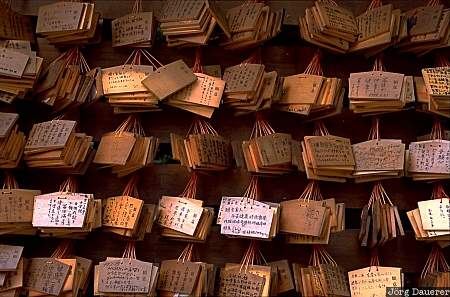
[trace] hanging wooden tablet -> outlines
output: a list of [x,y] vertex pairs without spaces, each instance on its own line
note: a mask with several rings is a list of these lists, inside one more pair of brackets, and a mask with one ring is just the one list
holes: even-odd
[[387,288],[395,287],[401,289],[404,283],[403,278],[402,268],[380,266],[378,257],[378,253],[375,249],[372,253],[369,267],[362,268],[357,270],[349,271],[348,274],[350,286],[351,296],[365,296],[382,297],[386,296]]
[[195,82],[187,87],[168,97],[164,101],[167,105],[181,109],[207,118],[211,118],[214,111],[219,107],[225,87],[225,81],[218,77],[216,77],[205,74],[203,68],[201,60],[201,49],[200,47],[196,49],[196,56],[193,71],[197,78]]
[[24,273],[24,267],[25,259],[21,257],[17,265],[15,270],[11,271],[1,272],[0,275],[0,294],[4,296],[19,296],[22,290],[23,285]]
[[154,71],[149,74],[142,80],[142,84],[154,95],[160,100],[164,99],[187,87],[195,82],[197,78],[189,67],[185,63],[184,61],[180,59],[165,65],[162,64],[153,56],[150,53],[146,52],[146,57],[152,62],[155,67]]
[[36,33],[46,38],[50,44],[57,46],[78,45],[99,42],[100,34],[99,22],[100,18],[100,14],[95,12],[95,6],[93,3],[81,2],[58,2],[45,5],[39,7],[36,29]]
[[408,25],[406,29],[406,39],[399,44],[400,51],[413,53],[418,56],[422,56],[435,49],[448,47],[450,44],[450,9],[444,7],[439,0],[427,0],[425,6],[418,7],[404,12],[404,17]]
[[91,70],[84,57],[78,47],[73,47],[62,54],[48,65],[42,72],[33,94],[39,102],[52,107],[52,110],[56,113],[66,110],[73,107],[94,102],[98,98],[93,91],[97,89],[96,69]]
[[187,134],[186,138],[176,134],[171,134],[171,145],[173,157],[176,160],[180,161],[181,165],[193,170],[202,171],[219,171],[227,169],[230,165],[230,146],[229,141],[219,135],[209,122],[200,118],[195,118]]
[[347,178],[351,178],[355,166],[355,162],[351,146],[350,139],[336,136],[330,135],[323,122],[315,122],[314,136],[305,136],[302,145],[302,154],[304,165],[308,179],[339,182],[345,183]]
[[343,104],[344,89],[342,85],[342,80],[338,78],[328,78],[324,77],[320,61],[321,57],[321,52],[317,50],[311,60],[304,72],[305,73],[284,77],[283,84],[282,94],[280,98],[276,103],[279,110],[307,116],[309,120],[321,119],[339,114],[342,110]]
[[356,166],[353,174],[356,183],[403,177],[404,172],[405,146],[401,139],[380,139],[379,122],[379,118],[377,117],[373,119],[368,141],[363,142],[352,145],[353,152],[355,159]]
[[296,281],[298,292],[302,294],[302,296],[350,296],[349,283],[346,273],[342,269],[325,249],[322,245],[313,245],[308,267],[301,267],[297,264],[294,269],[297,275]]
[[419,286],[426,288],[447,288],[450,283],[450,265],[448,264],[441,247],[440,248],[437,244],[433,244],[431,250],[421,274],[419,281]]
[[311,181],[305,189],[298,199],[284,201],[280,203],[281,207],[280,224],[280,231],[284,236],[287,243],[296,244],[326,244],[328,243],[331,232],[339,232],[345,229],[344,219],[345,207],[345,203],[336,203],[334,198],[324,200],[321,194],[319,186],[317,181]]
[[24,149],[26,140],[25,134],[18,130],[17,122],[19,115],[15,113],[8,113],[0,112],[0,168],[4,169],[8,169],[15,168],[18,166],[23,154]]
[[272,270],[277,272],[277,278],[271,280],[273,284],[271,290],[271,295],[275,296],[294,290],[295,288],[291,270],[288,260],[281,260],[268,263]]
[[113,233],[124,239],[131,240],[129,239],[142,241],[146,234],[151,232],[156,215],[156,206],[153,204],[145,204],[143,200],[139,199],[139,193],[137,187],[139,178],[136,172],[130,179],[125,188],[121,196],[112,197],[102,200],[102,225],[104,231]]
[[232,295],[241,296],[256,296],[260,297],[265,296],[271,296],[272,279],[278,278],[277,277],[272,267],[268,265],[258,247],[258,243],[255,241],[251,241],[249,247],[243,257],[240,264],[226,263],[224,268],[220,271],[220,282],[215,295],[224,297]]
[[272,240],[278,232],[279,227],[280,205],[276,203],[264,202],[260,202],[259,177],[252,176],[248,187],[242,197],[222,197],[217,220],[217,224],[221,225],[221,233],[230,237],[248,238],[262,240]]
[[383,62],[382,56],[378,55],[375,59],[373,70],[369,72],[351,73],[349,80],[349,87],[350,109],[356,113],[375,114],[387,112],[391,112],[403,110],[406,105],[415,101],[413,90],[413,83],[410,77],[398,73],[386,72]]
[[5,177],[2,190],[0,190],[0,234],[15,234],[32,235],[36,234],[37,229],[32,226],[33,209],[34,201],[34,197],[42,193],[38,190],[34,190],[20,189],[18,184],[13,175],[5,171]]
[[145,136],[145,132],[137,115],[130,115],[115,131],[106,134],[102,136],[98,149],[93,162],[105,166],[101,168],[111,167],[113,173],[117,174],[119,178],[130,174],[150,165],[153,161],[159,145],[159,139],[155,137],[149,137]]
[[305,15],[299,17],[299,26],[302,39],[308,42],[332,52],[341,54],[347,52],[349,49],[349,43],[355,41],[358,35],[358,29],[356,20],[351,11],[339,6],[334,0],[323,0],[321,1],[316,1],[314,6],[305,10]]
[[[142,84],[142,80],[156,69],[158,65],[154,63],[153,58],[147,50],[143,49],[135,49],[122,65],[102,69],[102,79],[103,93],[108,98],[108,102],[114,107],[114,113],[123,113],[159,111],[158,98],[152,93]],[[144,64],[145,61],[150,64]]]
[[418,202],[419,207],[407,212],[408,218],[413,228],[417,240],[434,241],[443,247],[450,245],[450,229],[449,225],[450,219],[446,211],[449,207],[449,197],[445,192],[443,185],[440,183],[434,183],[431,198],[431,200],[423,201]]
[[96,265],[94,271],[94,296],[155,296],[156,286],[159,273],[159,267],[153,263],[136,260],[135,241],[129,241],[121,258],[110,257]]
[[33,23],[31,16],[27,16],[20,14],[12,9],[11,2],[0,2],[0,39],[13,40],[25,40],[34,43],[35,41],[34,31],[35,31]]
[[24,40],[6,40],[0,42],[0,63],[2,66],[0,72],[0,102],[10,104],[16,99],[24,99],[31,89],[34,87],[42,69],[43,59],[37,55],[36,51],[32,50],[30,41]]
[[246,1],[239,6],[234,7],[228,10],[226,14],[226,19],[229,25],[231,35],[227,35],[222,41],[220,45],[229,50],[241,50],[255,47],[260,45],[266,41],[276,37],[281,31],[281,27],[283,23],[285,15],[285,10],[281,9],[275,12],[271,10],[270,6],[262,2]]
[[34,124],[27,141],[25,145],[24,155],[24,159],[28,167],[50,169],[67,174],[76,174],[81,175],[85,173],[95,154],[92,141],[94,139],[84,133],[77,133],[76,128],[77,122],[63,119],[68,114],[63,114],[53,120],[41,123]]
[[223,99],[223,105],[233,110],[235,115],[242,115],[270,108],[273,102],[278,101],[281,95],[283,80],[275,71],[269,72],[264,71],[265,67],[262,63],[261,58],[261,50],[259,47],[250,57],[238,65],[227,67],[224,72],[223,78],[226,82]]
[[189,47],[193,46],[206,45],[210,39],[217,37],[216,26],[220,27],[221,30],[226,36],[231,37],[228,21],[220,8],[216,5],[215,1],[202,0],[198,1],[186,1],[170,0],[165,2],[162,8],[161,13],[159,18],[161,31],[166,40],[169,47]]
[[162,231],[161,235],[170,239],[183,241],[196,242],[205,242],[210,231],[214,216],[214,212],[213,208],[207,207],[203,207],[203,201],[196,199],[199,175],[194,171],[191,175],[190,180],[181,194],[177,197],[163,196],[159,202],[158,211],[157,223],[162,227]]
[[398,236],[404,236],[405,234],[399,214],[398,209],[391,201],[380,182],[376,182],[373,187],[369,202],[364,207],[361,214],[361,226],[358,238],[361,243],[361,246],[368,246],[372,248],[378,246],[383,246],[386,242],[395,238]]
[[142,6],[142,0],[135,0],[132,8],[132,12],[121,17],[115,19],[111,22],[112,32],[112,46],[115,47],[151,47],[154,43],[156,23],[153,12],[144,12]]
[[89,194],[79,193],[77,189],[77,182],[74,176],[69,176],[61,185],[58,192],[39,195],[34,197],[32,225],[40,230],[40,235],[44,237],[49,237],[72,238],[83,239],[93,230],[101,227],[101,199],[94,199],[93,194]]
[[433,125],[431,136],[432,134],[432,140],[416,142],[412,142],[409,144],[409,148],[406,154],[406,165],[407,175],[411,177],[414,180],[433,181],[438,180],[445,180],[450,178],[450,141],[443,139],[443,129],[439,119],[436,119]]

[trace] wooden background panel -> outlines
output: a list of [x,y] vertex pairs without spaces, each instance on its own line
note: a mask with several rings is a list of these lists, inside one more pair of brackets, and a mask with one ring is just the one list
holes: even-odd
[[[316,49],[300,40],[296,20],[314,1],[266,1],[274,8],[287,7],[288,16],[282,34],[262,47],[262,59],[268,70],[276,70],[282,75],[290,75],[303,72]],[[106,0],[96,0],[96,6],[105,18],[102,42],[82,49],[86,59],[91,66],[109,67],[124,63],[131,49],[116,49],[111,47],[110,19],[123,15],[131,5],[132,1]],[[162,195],[177,195],[184,189],[189,177],[189,171],[177,164],[152,165],[141,171],[140,193],[147,203],[156,203]],[[206,205],[217,207],[222,196],[235,196],[243,193],[249,181],[249,173],[241,169],[230,169],[223,172],[200,175],[198,197],[204,200]],[[390,242],[380,251],[382,265],[403,267],[407,272],[420,272],[429,250],[429,245],[415,240],[410,230],[405,237]],[[430,132],[433,116],[410,110],[381,116],[381,135],[385,138],[401,138],[407,144],[420,135]],[[169,143],[169,133],[185,134],[194,118],[191,114],[171,108],[164,108],[163,112],[149,113],[142,115],[142,123],[147,134],[160,137],[163,143]],[[71,115],[78,120],[81,131],[93,136],[97,144],[103,134],[113,130],[125,119],[126,115],[114,115],[110,106],[104,100]],[[350,229],[333,235],[327,248],[337,262],[347,269],[355,269],[368,265],[369,257],[367,249],[359,246],[356,229]],[[248,240],[228,239],[221,235],[219,227],[215,225],[206,243],[199,247],[201,259],[213,263],[239,262],[248,245]],[[403,211],[417,207],[417,201],[429,199],[431,191],[431,185],[404,178],[382,182],[392,201]],[[93,164],[86,174],[79,178],[81,191],[94,194],[96,198],[102,199],[120,194],[128,178],[119,179],[107,170],[99,170]],[[289,175],[262,179],[262,199],[277,202],[298,197],[308,182],[302,172]],[[344,184],[320,182],[324,197],[335,197],[338,202],[345,202],[351,213],[358,214],[361,207],[369,200],[372,184],[355,184],[351,182]],[[76,241],[77,254],[99,261],[108,256],[121,256],[125,243],[112,235],[97,231],[90,235],[86,241]],[[346,110],[342,115],[326,120],[327,127],[332,134],[351,138],[352,143],[366,140],[371,124],[371,117],[361,117]],[[186,243],[170,241],[160,237],[156,226],[153,233],[137,245],[138,257],[144,260],[159,262],[164,259],[177,258]],[[368,71],[374,60],[352,55],[338,56],[324,52],[322,62],[325,75],[346,79],[351,72]],[[233,140],[248,140],[255,116],[233,117],[229,111],[221,109],[214,114],[212,124],[221,135]],[[312,133],[313,125],[299,116],[270,110],[264,114],[276,131],[291,133],[296,140]],[[271,242],[261,242],[261,249],[268,262],[288,257],[291,262],[308,263],[310,246],[286,245],[278,238]],[[56,191],[65,177],[52,172],[19,168],[16,172],[22,188],[39,188],[44,193]],[[395,71],[411,75],[420,75],[420,68],[433,65],[434,58],[432,54],[421,58],[397,53],[393,48],[385,53],[385,63],[389,71]],[[0,105],[0,110],[16,110],[21,113],[20,124],[22,130],[28,132],[33,123],[51,118],[51,112],[44,106],[33,102],[19,101],[12,106]],[[208,65],[220,63],[222,68],[240,63],[253,52],[234,53],[226,51],[214,44],[203,48],[203,64]],[[1,241],[27,244],[26,254],[30,256],[48,256],[58,243],[59,239],[45,239],[34,237],[16,237],[6,236]],[[169,49],[160,42],[149,51],[164,63],[183,58],[189,65],[193,65],[194,49]],[[35,15],[39,6],[54,0],[15,0],[12,7],[24,13]],[[38,38],[39,53],[47,64],[60,54],[59,50],[48,44],[45,39]],[[362,12],[370,1],[338,1],[356,13]],[[424,4],[421,0],[403,1],[390,1],[397,7],[404,10]],[[163,1],[142,1],[145,9],[160,7]],[[233,7],[240,1],[218,1],[222,7]],[[359,220],[358,215],[348,218],[350,225],[356,228]],[[442,1],[445,5],[450,6],[450,1]]]

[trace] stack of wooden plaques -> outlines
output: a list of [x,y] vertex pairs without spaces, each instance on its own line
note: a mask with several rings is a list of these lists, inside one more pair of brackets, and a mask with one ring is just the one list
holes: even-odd
[[400,51],[413,53],[419,56],[426,54],[434,49],[448,47],[450,46],[450,9],[446,8],[436,0],[429,0],[426,6],[418,7],[405,12],[404,15],[408,24],[407,32],[408,36],[404,41],[399,44]]
[[0,168],[4,169],[11,168],[16,168],[20,161],[24,150],[26,139],[24,133],[18,130],[18,126],[16,123],[18,119],[19,115],[15,113],[6,113],[0,112]]
[[147,76],[142,82],[142,83],[157,99],[161,101],[191,85],[196,82],[198,78],[182,59],[178,60],[166,65],[164,65],[157,60],[154,56],[147,52],[146,57],[156,69]]
[[0,294],[3,296],[19,296],[22,288],[24,275],[24,259],[22,255],[24,247],[20,246],[4,245],[0,245],[0,252],[2,256],[2,260],[0,264]]
[[203,207],[204,201],[196,199],[196,195],[198,179],[198,175],[193,173],[187,185],[182,193],[177,197],[164,196],[159,200],[157,223],[162,227],[162,231],[161,235],[170,239],[194,242],[205,242],[211,228],[214,216],[214,208]]
[[156,154],[159,144],[159,139],[155,137],[146,137],[144,130],[139,119],[134,115],[130,115],[115,131],[103,135],[96,153],[93,162],[104,166],[101,168],[107,168],[111,167],[113,173],[117,174],[118,177],[122,177],[137,171],[151,164]]
[[406,152],[406,171],[408,176],[412,177],[413,180],[421,180],[425,181],[444,180],[450,178],[450,141],[444,139],[443,130],[439,121],[435,121],[431,135],[431,140],[412,142],[409,144],[409,148]]
[[34,87],[36,81],[40,74],[42,68],[43,58],[37,56],[36,51],[32,51],[31,46],[29,41],[21,40],[8,40],[0,42],[0,62],[2,66],[0,69],[0,102],[11,103],[17,98],[23,99],[28,92]]
[[380,139],[379,126],[379,121],[376,117],[369,134],[369,140],[364,142],[353,144],[352,147],[356,165],[353,174],[356,183],[403,177],[404,173],[405,145],[401,139]]
[[313,246],[313,248],[309,266],[303,267],[297,263],[293,263],[294,277],[297,288],[301,295],[310,297],[317,296],[350,296],[350,289],[347,275],[326,250],[322,245]]
[[26,40],[35,43],[34,28],[32,16],[28,16],[22,15],[13,10],[11,7],[12,2],[1,1],[0,4],[0,26],[2,29],[0,33],[0,40]]
[[450,64],[447,60],[444,67],[426,68],[422,70],[423,80],[426,90],[426,95],[428,96],[423,96],[425,100],[420,100],[419,102],[424,104],[423,109],[428,111],[445,117],[450,118]]
[[37,230],[32,225],[34,197],[41,194],[41,190],[34,190],[20,189],[14,177],[8,173],[6,173],[5,179],[2,190],[0,190],[0,234],[11,234],[32,235],[36,234]]
[[129,242],[126,247],[122,257],[121,258],[107,257],[105,261],[100,262],[94,268],[94,296],[156,296],[156,286],[159,273],[159,269],[157,265],[153,263],[141,261],[136,259],[135,242]]
[[108,98],[108,102],[114,107],[114,113],[129,113],[155,111],[159,111],[158,102],[158,98],[153,94],[140,82],[155,69],[155,65],[142,65],[142,58],[147,58],[149,54],[147,51],[139,49],[134,51],[123,65],[106,68],[102,68],[102,79],[103,93]]
[[278,101],[281,94],[283,84],[283,80],[275,71],[269,72],[264,72],[265,66],[260,63],[260,58],[254,55],[240,64],[226,68],[224,72],[223,78],[226,82],[223,101],[225,106],[234,110],[236,115],[246,114],[257,111],[270,108],[272,101]]
[[381,0],[372,0],[372,1],[366,11],[362,14],[356,17],[356,21],[359,34],[357,40],[351,44],[349,51],[352,52],[364,53],[365,56],[372,56],[379,53],[394,44],[398,43],[407,37],[407,18],[401,14],[400,9],[394,9],[392,4],[383,5]]
[[111,22],[112,32],[112,47],[136,47],[134,48],[150,47],[153,45],[155,37],[156,20],[155,20],[153,12],[143,12],[142,3],[140,0],[135,0],[132,11],[131,13],[115,19]]
[[228,24],[227,20],[220,9],[216,5],[214,1],[206,0],[191,0],[187,1],[171,0],[167,0],[163,7],[159,18],[161,31],[166,40],[169,47],[177,46],[181,47],[205,45],[211,39],[217,24],[227,37],[231,37],[231,33]]
[[204,73],[201,63],[200,53],[200,48],[197,47],[195,63],[193,69],[194,74],[197,76],[197,80],[192,84],[187,87],[168,97],[164,101],[167,105],[187,111],[204,117],[211,118],[215,110],[219,107],[225,87],[225,81],[218,77],[212,76]]
[[450,245],[450,232],[448,224],[450,217],[449,213],[441,210],[448,208],[450,203],[448,195],[445,192],[442,184],[435,184],[432,193],[431,200],[423,201],[418,201],[418,208],[407,212],[408,218],[413,228],[417,240],[430,241],[436,241],[440,246],[445,247]]
[[265,261],[260,251],[257,246],[257,242],[251,241],[250,245],[243,257],[240,264],[230,263],[226,263],[224,268],[221,269],[220,274],[220,285],[215,295],[223,297],[236,295],[239,296],[253,296],[257,297],[272,296],[271,292],[272,284],[278,277],[276,269],[268,265],[264,265]]
[[398,208],[394,206],[384,189],[381,183],[377,182],[374,186],[368,203],[364,207],[361,214],[361,225],[358,237],[361,243],[361,246],[370,246],[371,248],[384,245],[386,242],[395,238],[399,235],[403,236],[405,235],[401,220],[399,215]]
[[391,112],[403,110],[406,104],[415,102],[414,88],[414,84],[412,76],[408,76],[398,73],[386,72],[379,56],[376,58],[373,71],[365,72],[351,73],[349,79],[349,89],[350,109],[357,113],[374,113]]
[[292,137],[290,134],[282,133],[276,133],[267,121],[258,113],[249,141],[242,141],[242,147],[243,155],[247,170],[250,172],[259,174],[278,175],[286,174],[291,172],[296,168],[293,166]]
[[271,240],[275,237],[279,230],[280,208],[280,204],[269,202],[262,202],[258,201],[260,197],[259,180],[258,176],[253,176],[250,181],[249,185],[242,197],[222,197],[219,212],[217,219],[217,224],[221,226],[221,233],[230,237],[248,238],[262,240]]
[[[322,196],[317,182],[312,180],[305,189],[298,199],[290,200],[281,202],[280,232],[282,232],[287,243],[294,244],[328,244],[331,232],[339,232],[345,230],[345,203],[336,203],[334,198],[324,200]],[[310,213],[316,213],[312,217]]]
[[27,141],[24,152],[24,159],[28,167],[36,168],[55,169],[61,172],[69,174],[84,174],[93,158],[95,154],[93,147],[92,136],[89,136],[84,133],[76,133],[75,129],[77,122],[69,120],[52,120],[50,121],[34,124]]
[[95,8],[93,3],[81,2],[56,2],[56,3],[45,5],[39,7],[36,29],[36,33],[46,38],[50,44],[57,46],[62,46],[86,44],[99,42],[101,37],[99,25],[100,17],[99,13],[94,12]]
[[139,194],[137,190],[137,186],[138,176],[134,174],[131,178],[125,188],[121,196],[112,197],[102,200],[102,225],[104,231],[113,233],[123,238],[134,240],[143,240],[146,234],[151,232],[156,213],[156,205],[152,204],[144,204],[144,201],[138,198]]
[[226,14],[226,18],[230,29],[231,36],[227,36],[221,44],[225,49],[236,50],[246,49],[258,46],[266,41],[275,37],[281,32],[281,28],[285,17],[285,11],[282,9],[276,12],[271,11],[270,7],[262,2],[257,2],[247,1],[239,6],[234,7],[228,10]]
[[336,115],[342,111],[344,94],[345,91],[342,84],[342,80],[338,78],[328,78],[323,76],[322,68],[320,62],[320,53],[318,50],[311,60],[304,73],[285,77],[283,83],[282,94],[280,98],[277,102],[277,109],[283,111],[308,116],[308,119],[320,119]]
[[359,33],[357,23],[351,11],[339,6],[333,1],[328,0],[326,1],[316,1],[314,6],[305,10],[305,16],[299,18],[299,22],[301,37],[306,41],[313,44],[335,53],[344,53],[348,51],[350,47],[350,43],[355,42]]
[[196,118],[192,124],[185,138],[177,134],[171,133],[170,136],[173,159],[180,161],[181,165],[194,170],[218,171],[227,169],[230,165],[230,145],[228,140],[218,134],[209,122]]
[[77,106],[97,100],[100,96],[95,93],[98,87],[98,83],[99,73],[98,68],[90,69],[82,54],[78,48],[71,48],[49,64],[43,71],[35,88],[33,93],[37,100],[51,107],[55,113],[72,107]]
[[60,191],[36,196],[34,197],[32,225],[40,230],[41,236],[50,237],[72,238],[83,239],[93,230],[101,227],[101,205],[101,199],[94,199],[93,194],[77,193],[76,183],[72,175],[60,186]]
[[355,167],[355,162],[350,139],[336,136],[330,135],[328,131],[322,122],[316,122],[316,126],[314,136],[305,136],[302,142],[302,154],[304,165],[308,179],[340,182],[345,183],[347,178],[351,178]]
[[[195,252],[193,244],[188,244],[177,260],[165,260],[161,262],[160,276],[159,277],[157,286],[158,292],[158,296],[166,297],[179,296],[179,295],[197,297],[204,296],[214,296],[214,290],[216,271],[216,267],[212,264],[202,262],[196,259]],[[185,275],[188,277],[177,277],[180,275]]]
[[[379,260],[371,260],[371,263],[369,267],[353,270],[348,272],[348,277],[350,285],[350,290],[351,296],[385,296],[388,288],[395,288],[400,290],[404,284],[404,276],[401,268],[395,267],[385,267],[379,265]],[[373,284],[376,283],[376,285],[368,285],[366,284]],[[385,276],[389,275],[389,277]]]
[[423,269],[420,277],[419,282],[420,287],[433,288],[448,288],[450,284],[450,266],[447,261],[444,253],[441,247],[433,245],[430,253],[428,257],[425,265]]

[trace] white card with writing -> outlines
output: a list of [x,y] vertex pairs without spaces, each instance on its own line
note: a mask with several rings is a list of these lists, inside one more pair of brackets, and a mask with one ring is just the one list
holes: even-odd
[[389,100],[400,99],[404,77],[403,74],[379,71],[372,71],[370,72],[351,73],[349,80],[349,98],[356,99],[382,99]]
[[115,260],[110,260],[99,263],[99,279],[98,288],[100,292],[109,293],[148,293],[152,274],[153,263],[145,262],[134,259],[117,259]]
[[203,208],[189,201],[189,199],[179,197],[175,197],[163,196],[159,203],[159,209],[158,224],[164,227],[190,235],[194,235],[197,226],[200,220],[201,216],[203,212]]
[[[228,202],[234,201],[240,203],[237,204],[221,207],[221,234],[250,237],[259,238],[269,238],[273,217],[273,210],[263,203],[255,200],[237,197],[240,201],[236,201],[236,199],[228,200]],[[236,198],[236,197],[227,197],[230,198]]]
[[36,33],[42,33],[55,32],[76,30],[79,28],[80,22],[83,12],[83,3],[77,2],[58,2],[53,4],[45,5],[39,7],[38,15],[38,19],[36,27]]
[[7,136],[12,128],[16,122],[19,116],[18,114],[14,113],[8,113],[0,112],[0,138],[3,138]]
[[153,66],[149,65],[131,65],[128,64],[124,65],[118,66],[102,69],[102,80],[103,90],[105,95],[133,92],[144,92],[149,91],[142,85],[141,81],[148,75],[153,72]]
[[60,148],[64,147],[72,132],[73,132],[76,125],[76,121],[62,120],[53,120],[46,122],[35,124],[32,129],[29,135],[25,148],[27,150],[35,149],[40,148]]
[[84,224],[88,208],[89,194],[75,193],[51,193],[53,194],[48,194],[36,196],[34,202],[33,220],[32,223],[34,227],[51,227],[74,228],[82,228]]
[[449,198],[441,198],[439,199],[430,200],[424,201],[419,201],[418,205],[422,222],[423,229],[429,231],[450,231],[450,202]]
[[391,287],[402,287],[401,272],[401,268],[376,266],[372,266],[348,272],[351,294],[352,297],[386,297],[386,288]]
[[4,245],[0,245],[0,271],[12,271],[16,270],[20,260],[23,251],[23,247],[21,246]]
[[412,172],[435,173],[450,174],[450,141],[444,140],[429,140],[431,141],[414,142],[410,143],[409,150],[408,171]]
[[6,48],[0,48],[0,74],[7,76],[10,76],[18,78],[22,77],[26,66],[30,57],[29,56],[14,50]]
[[401,140],[380,139],[378,140],[372,140],[352,145],[356,166],[356,171],[385,170],[402,170],[404,166],[404,162],[405,144],[401,143]]

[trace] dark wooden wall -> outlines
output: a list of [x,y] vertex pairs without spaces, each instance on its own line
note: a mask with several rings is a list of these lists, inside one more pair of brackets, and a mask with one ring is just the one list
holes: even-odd
[[[387,243],[380,251],[381,263],[387,266],[400,266],[413,279],[420,273],[430,247],[426,244],[416,240],[403,212],[417,207],[417,201],[428,199],[431,193],[431,185],[404,178],[383,183],[392,200],[401,210],[407,236]],[[347,205],[347,220],[348,230],[333,235],[327,248],[338,263],[348,270],[368,266],[369,252],[360,246],[356,238],[359,226],[359,214],[362,207],[368,201],[372,184],[355,184],[351,182],[343,184],[321,182],[321,188],[325,197],[333,197]],[[286,7],[288,15],[281,35],[262,47],[262,59],[267,68],[276,70],[283,75],[302,73],[314,52],[314,47],[300,40],[296,23],[299,15],[303,14],[304,8],[312,5],[313,1],[266,1],[275,8]],[[105,19],[102,43],[84,48],[83,52],[90,66],[110,67],[123,63],[132,50],[126,49],[112,49],[110,38],[110,19],[124,14],[131,9],[132,1],[106,0],[96,0],[97,8]],[[187,169],[171,162],[164,162],[141,170],[142,178],[140,188],[144,201],[155,204],[162,195],[178,195],[186,185],[189,175]],[[224,172],[201,176],[198,198],[205,200],[207,206],[218,207],[222,195],[241,195],[249,181],[250,173],[240,169],[231,169]],[[401,138],[407,144],[420,135],[430,132],[433,116],[412,110],[381,116],[381,134],[383,138]],[[191,114],[166,107],[162,112],[144,114],[142,123],[147,133],[161,138],[160,156],[168,152],[169,132],[185,134],[193,118]],[[239,262],[248,244],[246,240],[228,239],[220,234],[220,228],[215,224],[207,242],[200,248],[201,258],[205,261],[218,264],[229,262]],[[126,116],[113,114],[112,109],[106,102],[100,101],[74,115],[80,122],[81,131],[94,136],[97,143],[105,132],[113,131]],[[93,166],[80,179],[81,192],[94,193],[96,198],[105,198],[121,193],[128,179],[119,179],[106,170],[98,170]],[[287,176],[262,179],[263,200],[274,201],[296,198],[303,190],[307,183],[306,175],[299,173]],[[99,231],[90,235],[87,240],[76,242],[77,254],[99,261],[108,256],[120,256],[125,244],[110,234]],[[138,257],[144,260],[158,262],[178,256],[186,244],[161,238],[156,227],[152,234],[137,245]],[[332,134],[351,138],[352,143],[366,140],[372,119],[353,114],[347,110],[341,115],[327,120],[326,124]],[[353,55],[339,56],[326,53],[322,62],[325,75],[347,78],[351,72],[365,71],[371,68],[372,60]],[[220,134],[233,140],[248,139],[254,120],[253,116],[234,118],[228,110],[220,110],[214,114],[212,122]],[[272,261],[287,258],[292,262],[307,263],[310,251],[308,246],[288,245],[278,238],[272,242],[262,243],[261,249],[267,260]],[[420,58],[402,54],[390,49],[385,53],[387,70],[411,75],[420,75],[420,68],[433,65],[434,54]],[[35,188],[47,192],[56,191],[64,177],[50,172],[23,168],[15,171],[22,188]],[[313,125],[296,115],[270,111],[267,118],[276,131],[291,133],[296,140],[311,134]],[[43,121],[50,118],[50,113],[45,107],[33,102],[19,101],[12,106],[0,105],[0,110],[17,111],[21,114],[20,123],[23,130],[28,132],[33,122]],[[2,236],[1,241],[26,244],[26,255],[48,256],[59,241],[54,239]],[[203,49],[204,65],[220,63],[224,67],[237,64],[251,52],[235,54],[212,45]],[[189,65],[193,65],[194,49],[169,49],[160,42],[150,51],[164,63],[183,58]],[[42,0],[13,0],[13,7],[21,13],[35,15],[39,6],[54,1]],[[39,53],[47,63],[59,55],[59,51],[39,37],[38,42]],[[338,1],[356,13],[362,12],[370,1]],[[404,10],[422,5],[425,1],[415,0],[391,1],[395,6]],[[144,1],[144,9],[158,11],[163,1]],[[222,8],[238,5],[240,1],[219,1]],[[450,1],[442,1],[448,8]]]

